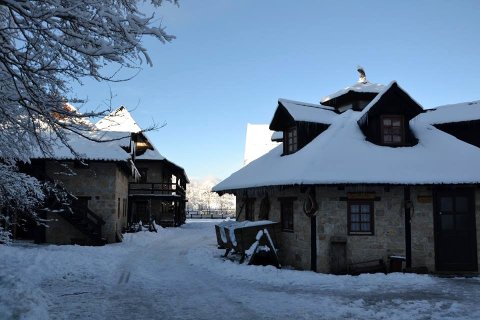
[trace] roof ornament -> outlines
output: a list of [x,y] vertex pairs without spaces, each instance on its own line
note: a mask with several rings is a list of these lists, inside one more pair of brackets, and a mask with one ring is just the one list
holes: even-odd
[[365,84],[368,83],[368,79],[367,81],[365,70],[361,66],[357,66],[357,70],[359,74],[359,78],[358,82],[361,83]]

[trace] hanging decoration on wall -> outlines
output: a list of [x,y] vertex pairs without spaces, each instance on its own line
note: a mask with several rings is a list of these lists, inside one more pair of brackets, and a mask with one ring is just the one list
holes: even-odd
[[315,216],[318,209],[318,204],[315,198],[315,188],[309,188],[305,194],[306,196],[303,205],[303,210],[306,215],[310,217],[311,217]]

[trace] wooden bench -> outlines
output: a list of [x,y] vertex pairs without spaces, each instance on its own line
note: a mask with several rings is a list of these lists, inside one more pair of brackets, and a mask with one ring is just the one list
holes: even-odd
[[387,273],[387,268],[385,262],[381,259],[374,259],[376,260],[361,261],[363,262],[350,263],[347,268],[348,272],[348,274],[353,275],[358,275],[364,273],[377,273],[381,272],[383,273]]

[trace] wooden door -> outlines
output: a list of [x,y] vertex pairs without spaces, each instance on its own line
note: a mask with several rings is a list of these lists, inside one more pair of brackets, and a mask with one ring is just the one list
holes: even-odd
[[478,271],[477,252],[474,194],[473,189],[443,189],[436,192],[434,213],[435,215],[435,245],[436,267],[438,271]]
[[133,222],[137,222],[142,221],[142,223],[147,223],[147,225],[150,221],[150,214],[147,201],[135,201],[134,203],[134,207]]

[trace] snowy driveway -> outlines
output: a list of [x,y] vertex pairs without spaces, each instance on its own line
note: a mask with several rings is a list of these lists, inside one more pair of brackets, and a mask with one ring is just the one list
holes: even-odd
[[127,234],[123,243],[98,247],[60,246],[24,246],[0,247],[0,319],[20,318],[35,319],[260,319],[480,319],[480,278],[440,278],[428,276],[395,274],[387,275],[335,276],[263,267],[239,265],[219,258],[222,252],[216,249],[213,222],[191,222],[180,228],[159,230],[159,234],[147,233]]

